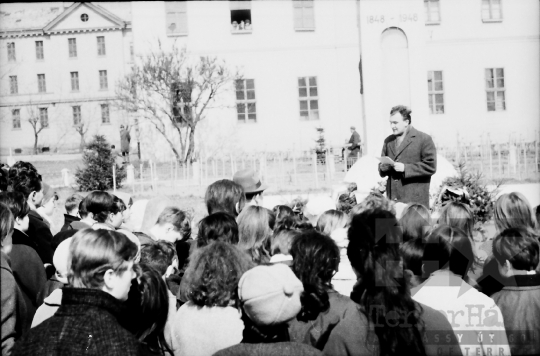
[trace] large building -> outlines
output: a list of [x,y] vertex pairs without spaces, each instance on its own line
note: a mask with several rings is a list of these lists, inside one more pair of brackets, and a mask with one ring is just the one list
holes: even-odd
[[[434,136],[436,143],[442,146],[455,146],[458,136],[461,142],[506,141],[511,137],[534,141],[540,129],[540,8],[538,0],[332,0],[299,1],[131,2],[118,4],[117,22],[112,21],[114,9],[108,8],[112,25],[97,32],[86,32],[79,12],[71,10],[70,33],[49,31],[63,22],[54,20],[43,27],[43,42],[57,40],[55,61],[50,64],[47,85],[54,65],[62,81],[49,96],[69,96],[70,73],[84,70],[69,67],[75,62],[69,59],[69,38],[77,33],[77,41],[87,40],[92,55],[85,70],[88,96],[94,98],[98,114],[93,122],[106,132],[98,111],[105,100],[114,96],[113,82],[131,66],[130,45],[132,41],[135,61],[160,48],[185,47],[194,55],[212,55],[223,59],[232,67],[238,67],[243,75],[244,92],[240,95],[232,91],[222,99],[222,104],[210,109],[198,132],[198,144],[213,152],[221,146],[223,151],[244,152],[309,149],[315,147],[316,127],[324,127],[327,145],[338,147],[348,139],[350,126],[355,125],[370,154],[378,154],[385,136],[389,134],[388,115],[392,105],[405,104],[413,109],[413,126]],[[11,74],[1,75],[2,120],[1,147],[30,146],[33,141],[31,126],[21,118],[22,130],[14,129],[13,105],[23,99],[22,85],[18,95],[9,95]],[[39,89],[39,74],[44,73],[36,59],[38,37],[29,34],[17,37],[4,29],[1,34],[1,65],[10,64],[8,42],[15,42],[15,51],[26,47],[26,56],[34,55],[33,61],[19,66],[19,74],[35,97]],[[146,128],[141,138],[145,153],[151,150],[168,152],[167,143],[156,133]],[[120,123],[134,117],[110,110],[110,135],[115,141]],[[106,34],[108,68],[100,65],[98,36]],[[99,72],[107,69],[109,91],[100,95]],[[54,131],[50,120],[51,146],[65,128],[60,124]],[[76,4],[66,9],[102,9],[106,5]],[[67,112],[62,119],[71,122],[74,114]],[[66,103],[67,111],[76,104]],[[11,66],[9,72],[17,71],[17,66]]]

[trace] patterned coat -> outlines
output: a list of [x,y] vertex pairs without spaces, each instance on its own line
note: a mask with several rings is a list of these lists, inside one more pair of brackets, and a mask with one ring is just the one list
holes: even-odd
[[405,163],[405,172],[397,172],[392,168],[385,172],[381,171],[379,163],[379,173],[381,177],[389,176],[386,187],[387,197],[392,200],[407,203],[419,203],[429,208],[429,189],[431,177],[436,171],[436,148],[432,139],[429,135],[417,130],[410,125],[406,136],[400,146],[396,148],[397,136],[391,135],[385,139],[381,155],[389,157],[396,162]]
[[123,309],[122,303],[109,294],[96,289],[73,288],[63,287],[62,304],[55,315],[32,329],[16,344],[12,355],[57,355],[92,355],[99,356],[106,355],[115,356],[142,355],[143,351],[139,342],[132,334],[121,326],[118,321]]

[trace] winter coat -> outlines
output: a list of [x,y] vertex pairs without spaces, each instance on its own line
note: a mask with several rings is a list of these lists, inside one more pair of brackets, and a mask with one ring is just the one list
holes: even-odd
[[130,150],[130,141],[131,139],[129,131],[127,129],[123,129],[120,131],[121,143],[121,152],[129,152]]
[[142,347],[138,340],[118,323],[118,319],[124,310],[121,302],[109,294],[97,289],[73,288],[65,287],[63,291],[61,306],[52,317],[46,320],[36,327],[32,329],[16,344],[13,355],[67,355],[124,356],[142,355]]
[[510,346],[511,355],[540,355],[540,340],[539,336],[540,328],[540,274],[537,273],[532,275],[517,275],[507,280],[509,284],[505,286],[502,290],[492,295],[493,299],[502,312],[507,336]]
[[308,345],[292,342],[281,342],[277,343],[246,344],[245,342],[219,351],[214,354],[214,356],[322,356],[323,354],[318,350]]
[[66,230],[73,229],[73,227],[71,225],[71,223],[76,221],[80,221],[80,218],[69,214],[64,214],[64,224],[61,229],[60,231],[64,231]]
[[391,135],[385,139],[381,155],[387,156],[396,162],[404,163],[405,167],[404,172],[397,172],[392,168],[384,172],[379,168],[379,173],[381,177],[388,176],[386,187],[387,197],[392,200],[407,203],[420,203],[429,208],[429,189],[431,177],[436,171],[437,162],[436,153],[436,148],[432,139],[429,135],[417,130],[410,125],[406,136],[400,146],[396,148],[397,136]]
[[34,240],[38,247],[37,252],[41,259],[43,264],[52,264],[53,251],[51,245],[52,240],[53,236],[50,229],[44,221],[37,211],[30,210],[29,214],[29,228],[27,232],[26,232],[29,237]]

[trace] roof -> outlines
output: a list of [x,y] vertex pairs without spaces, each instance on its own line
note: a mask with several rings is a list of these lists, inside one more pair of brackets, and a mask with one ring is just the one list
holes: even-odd
[[62,11],[61,7],[52,7],[48,8],[43,8],[39,9],[33,8],[24,8],[12,12],[0,11],[0,31],[26,30],[43,29],[46,25],[59,16]]

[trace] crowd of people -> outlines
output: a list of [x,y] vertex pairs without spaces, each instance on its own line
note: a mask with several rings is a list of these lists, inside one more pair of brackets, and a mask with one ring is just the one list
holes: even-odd
[[494,207],[495,234],[479,247],[474,240],[474,213],[466,203],[450,202],[435,214],[419,202],[401,206],[374,192],[345,213],[329,198],[313,198],[301,208],[279,205],[270,210],[262,206],[264,186],[253,170],[237,172],[232,180],[219,180],[208,186],[204,200],[208,213],[194,229],[190,215],[163,197],[134,201],[127,194],[96,191],[84,195],[74,194],[65,200],[65,224],[59,229],[49,217],[59,198],[31,163],[19,161],[2,173],[0,188],[1,268],[1,355],[219,355],[540,355],[540,287],[538,206],[535,211],[521,193],[501,194]]

